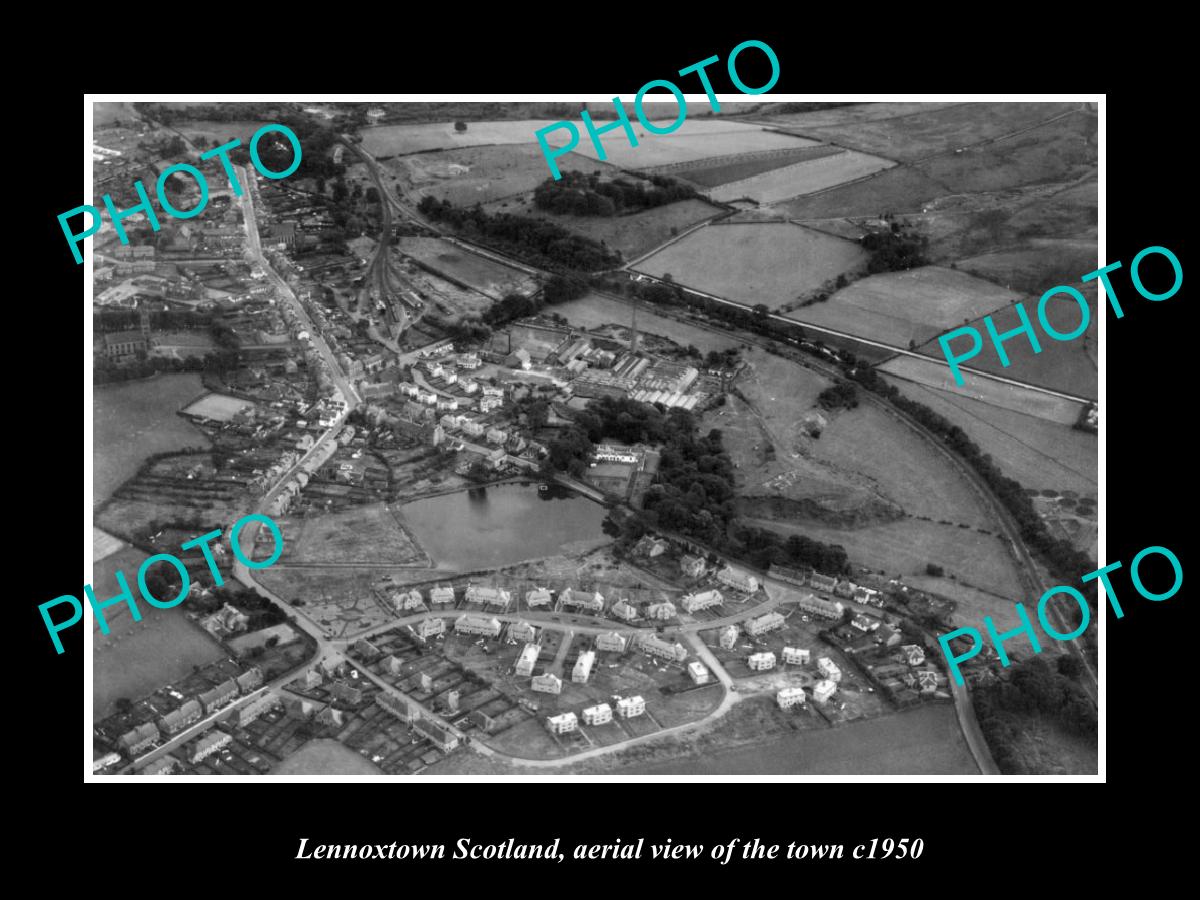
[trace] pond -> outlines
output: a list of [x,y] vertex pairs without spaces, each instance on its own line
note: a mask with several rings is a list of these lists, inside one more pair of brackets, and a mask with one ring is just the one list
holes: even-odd
[[612,540],[601,530],[606,511],[603,506],[571,491],[551,485],[542,490],[534,483],[513,483],[474,489],[411,501],[400,508],[401,519],[442,570],[467,571],[511,565],[521,561],[594,548]]

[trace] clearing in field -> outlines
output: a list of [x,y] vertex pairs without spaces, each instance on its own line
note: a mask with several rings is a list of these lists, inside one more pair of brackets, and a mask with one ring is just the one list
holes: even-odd
[[806,132],[841,145],[907,162],[911,162],[936,154],[948,153],[1035,126],[1081,107],[1080,103],[1000,103],[986,102],[963,104],[888,118],[811,127]]
[[638,270],[659,277],[670,274],[679,284],[752,305],[759,304],[775,307],[818,290],[841,274],[853,271],[865,265],[867,254],[856,244],[789,223],[717,225],[702,228],[639,263]]
[[254,406],[251,402],[235,397],[214,393],[210,393],[192,403],[181,411],[185,414],[224,422],[229,421],[241,411],[247,407]]
[[1020,299],[1020,295],[989,282],[957,271],[931,265],[912,270],[874,275],[857,281],[833,294],[828,301],[809,305],[785,314],[796,321],[830,328],[900,347],[922,344],[949,329]]
[[[509,144],[475,147],[396,158],[385,165],[406,180],[414,191],[462,206],[491,202],[528,193],[551,176],[541,149],[537,145]],[[555,159],[561,171],[600,171],[604,174],[619,174],[611,166],[572,152]]]
[[416,259],[435,270],[485,293],[498,297],[509,292],[526,292],[533,286],[533,279],[523,272],[461,249],[443,239],[404,236],[397,239],[400,252]]
[[722,210],[700,199],[685,200],[627,215],[609,217],[562,215],[550,214],[536,208],[527,197],[518,200],[504,201],[491,205],[490,212],[510,212],[549,221],[589,238],[603,243],[621,253],[624,260],[632,260],[669,240],[673,235],[720,214]]
[[[961,428],[985,453],[990,455],[1005,475],[1014,479],[1026,488],[1076,492],[1082,495],[1094,494],[1097,489],[1098,442],[1095,434],[1072,428],[1071,424],[1053,421],[995,405],[964,392],[956,392],[952,389],[940,390],[905,381],[889,379],[907,396],[927,406]],[[1079,405],[1071,403],[1070,407],[1078,414]]]
[[300,563],[308,565],[334,564],[349,565],[428,565],[428,557],[415,541],[399,523],[386,503],[376,503],[341,512],[298,518],[286,518],[277,520],[284,534],[284,552],[277,564]]
[[826,155],[760,174],[740,181],[725,184],[709,192],[712,199],[721,202],[743,198],[751,198],[765,205],[816,192],[895,166],[892,160],[853,151],[845,151],[837,154]]
[[[654,135],[635,123],[634,128],[639,146],[631,147],[623,131],[606,132],[601,138],[607,161],[618,167],[628,169],[645,169],[727,155],[812,146],[818,142],[743,124],[714,122],[710,125],[726,125],[725,129],[706,131],[689,128],[693,123],[688,121],[671,135]],[[594,146],[584,133],[573,152],[592,158],[598,158]]]

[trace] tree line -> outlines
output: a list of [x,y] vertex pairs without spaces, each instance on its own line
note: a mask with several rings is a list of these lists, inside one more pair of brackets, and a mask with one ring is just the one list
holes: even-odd
[[643,182],[634,182],[624,178],[617,178],[607,181],[601,179],[599,172],[587,173],[576,171],[564,172],[561,180],[547,179],[534,190],[534,205],[539,209],[552,213],[608,217],[656,207],[697,196],[695,189],[667,176],[649,176],[650,188]]

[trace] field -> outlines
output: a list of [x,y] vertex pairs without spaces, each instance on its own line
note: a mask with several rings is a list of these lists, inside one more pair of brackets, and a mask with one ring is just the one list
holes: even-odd
[[[105,609],[105,618],[111,632],[106,636],[101,634],[99,623],[90,613],[85,615],[93,630],[93,714],[97,721],[115,712],[115,701],[120,698],[137,699],[191,674],[194,666],[203,666],[225,656],[225,652],[214,639],[188,619],[181,608],[162,610],[139,604],[143,616],[141,622],[134,622],[125,603]],[[122,571],[136,593],[136,571],[147,554],[130,546],[94,564],[92,586],[98,601],[117,595],[121,591],[113,573]]]
[[844,152],[841,148],[825,145],[815,145],[793,149],[769,151],[756,154],[738,154],[727,158],[711,159],[665,167],[657,172],[681,178],[702,188],[710,188],[745,179],[803,161]]
[[760,121],[772,127],[785,128],[803,132],[807,129],[848,125],[856,123],[893,119],[914,114],[928,114],[936,110],[964,105],[960,103],[936,102],[872,102],[851,104],[830,109],[799,113],[774,114],[769,106],[753,117],[754,121]]
[[[1035,353],[1027,336],[1022,333],[1004,344],[1010,365],[1003,366],[980,318],[970,323],[983,337],[983,346],[979,356],[963,362],[968,366],[1018,381],[1090,399],[1096,399],[1098,388],[1098,321],[1104,310],[1097,313],[1095,285],[1080,288],[1091,310],[1086,333],[1068,342],[1050,339],[1041,329],[1036,314],[1037,300],[1030,298],[1022,304],[1036,332],[1041,352]],[[1046,319],[1058,333],[1070,333],[1079,326],[1081,313],[1078,304],[1067,295],[1059,295],[1046,304]],[[989,314],[998,333],[1003,334],[1021,325],[1014,306],[1004,306]],[[917,348],[944,364],[945,356],[939,342],[932,340]],[[970,338],[958,338],[952,345],[953,351],[970,344]],[[969,386],[979,379],[964,374],[965,384]]]
[[1038,125],[1053,117],[1080,107],[1080,103],[1043,103],[985,102],[964,104],[932,110],[919,111],[889,118],[805,128],[803,132],[844,146],[906,162],[912,162],[935,154],[952,153],[960,148],[999,138],[1012,132]]
[[748,196],[761,203],[768,204],[815,192],[863,177],[895,165],[891,160],[847,150],[836,155],[826,155],[760,174],[741,181],[725,184],[709,192],[712,199],[723,202]]
[[963,429],[1000,468],[1002,472],[1027,488],[1075,491],[1083,495],[1094,494],[1097,489],[1097,437],[1064,424],[994,405],[953,390],[937,390],[909,382],[889,379],[907,396],[929,407]]
[[948,193],[947,189],[924,173],[908,166],[899,166],[883,170],[874,177],[835,188],[813,196],[799,198],[779,204],[776,208],[788,217],[803,221],[811,219],[872,216],[876,217],[885,212],[891,212],[897,215],[919,213],[927,203]]
[[499,296],[512,291],[524,291],[532,285],[532,279],[523,272],[460,249],[454,245],[438,238],[401,237],[396,240],[400,251],[419,260],[434,269],[488,294]]
[[[714,122],[707,124],[724,127],[705,130],[689,127],[696,124],[688,121],[677,131],[669,135],[653,135],[637,124],[634,128],[639,145],[631,147],[623,130],[606,133],[601,138],[607,161],[616,166],[628,169],[644,169],[732,154],[812,146],[815,142],[745,124]],[[581,127],[581,139],[573,152],[591,158],[598,158],[595,147]],[[558,132],[562,137],[555,141],[555,146],[565,142],[565,132]]]
[[161,375],[148,379],[109,385],[96,385],[93,392],[93,502],[97,504],[108,498],[117,487],[136,474],[146,458],[152,454],[194,447],[208,447],[210,443],[206,435],[186,420],[175,414],[181,407],[204,391],[199,374],[188,373]]
[[1019,299],[1019,295],[984,280],[950,269],[928,266],[913,270],[875,275],[862,279],[835,293],[825,302],[814,304],[789,312],[787,316],[800,322],[828,327],[900,347],[923,343],[951,328]]
[[624,259],[632,260],[669,240],[674,234],[720,214],[722,210],[702,200],[690,199],[627,215],[608,217],[594,217],[548,214],[534,207],[528,199],[501,202],[492,205],[491,212],[512,212],[553,222],[583,236],[606,243],[609,247],[620,251]]
[[204,417],[224,422],[230,420],[243,409],[254,404],[238,398],[215,393],[210,393],[186,407],[183,412],[190,415]]
[[362,148],[374,157],[387,157],[433,150],[442,150],[490,144],[536,144],[535,131],[551,123],[545,120],[515,120],[490,122],[469,122],[467,131],[457,132],[453,122],[422,124],[386,125],[361,129]]
[[307,565],[335,564],[398,565],[413,563],[428,564],[428,557],[399,524],[386,504],[377,503],[342,512],[312,516],[300,519],[287,518],[278,520],[284,535],[284,553],[278,563],[301,562]]
[[765,224],[718,225],[703,228],[641,262],[638,270],[660,277],[670,273],[679,284],[748,304],[763,304],[774,307],[821,288],[840,274],[854,270],[865,264],[866,252],[853,243],[787,223]]
[[351,750],[336,740],[328,739],[320,739],[308,742],[299,750],[282,761],[270,774],[275,775],[352,775],[377,776],[384,773],[362,755]]
[[[130,122],[136,120],[136,116],[124,103],[114,102],[93,102],[93,130],[100,129],[119,122]],[[100,143],[103,147],[103,139]]]
[[415,581],[429,577],[428,570],[394,570],[333,566],[293,567],[274,565],[255,576],[258,582],[287,602],[294,604],[300,600],[299,613],[320,627],[332,638],[346,637],[391,620],[392,613],[379,604],[374,590],[384,576],[396,572],[401,578],[410,577]]
[[[396,158],[385,164],[394,174],[404,177],[415,192],[463,206],[490,202],[531,192],[542,182],[552,177],[543,154],[537,145],[506,144],[475,147]],[[618,174],[611,166],[572,152],[557,158],[556,162],[561,171],[599,171],[609,174]]]
[[[643,335],[661,335],[684,347],[690,344],[705,352],[739,346],[736,339],[653,313],[648,305],[644,304],[638,310],[638,330]],[[618,300],[596,294],[590,294],[578,299],[551,307],[554,313],[563,315],[573,327],[584,329],[592,329],[611,324],[616,324],[627,328],[631,321],[632,307]]]

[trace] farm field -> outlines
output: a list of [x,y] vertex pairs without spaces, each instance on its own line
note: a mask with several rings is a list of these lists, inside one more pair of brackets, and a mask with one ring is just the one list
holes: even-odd
[[757,224],[720,225],[705,227],[639,263],[639,271],[659,277],[670,273],[679,284],[745,303],[776,307],[820,288],[840,274],[856,270],[865,264],[867,254],[856,244],[788,223],[778,224]]
[[[1023,596],[1020,588],[1014,585],[1006,591],[987,583],[985,579],[977,577],[973,571],[960,569],[955,572],[960,580],[956,581],[946,577],[934,577],[919,573],[908,576],[904,579],[907,583],[919,589],[955,600],[956,609],[949,617],[951,624],[963,626],[980,627],[985,616],[992,616],[999,631],[1019,625],[1020,621],[1015,610],[1015,603],[1021,601],[1028,611],[1031,599]],[[1022,658],[1032,653],[1029,643],[1018,640],[1013,642],[1010,654],[1015,658]],[[952,571],[947,567],[948,575]]]
[[[89,613],[87,617],[93,630],[93,714],[96,721],[114,713],[116,699],[123,698],[134,700],[191,674],[194,666],[204,666],[226,655],[221,646],[202,629],[189,620],[181,607],[164,610],[140,606],[143,616],[140,622],[134,622],[125,603],[105,609],[105,618],[110,630],[107,636],[101,633],[99,621]],[[92,586],[98,600],[116,596],[121,590],[114,573],[121,570],[136,591],[136,572],[147,554],[134,547],[127,547],[94,563]]]
[[202,140],[206,144],[214,141],[219,145],[235,139],[242,141],[244,145],[248,144],[254,133],[266,123],[262,121],[222,121],[191,120],[176,123],[172,126],[195,144]]
[[929,114],[934,111],[962,105],[956,102],[873,102],[850,104],[829,109],[798,113],[773,113],[771,106],[767,106],[761,113],[751,116],[751,120],[775,127],[799,130],[850,125],[861,122],[872,122],[919,114]]
[[380,775],[384,773],[361,754],[332,739],[320,739],[309,742],[281,762],[270,774],[274,775]]
[[787,150],[778,150],[755,154],[739,154],[723,159],[711,159],[663,167],[661,173],[684,179],[701,188],[711,188],[731,182],[747,179],[753,176],[804,161],[844,152],[841,148],[825,145],[815,145]]
[[148,379],[105,385],[96,385],[93,392],[93,502],[97,505],[108,498],[121,484],[135,475],[147,457],[153,454],[193,447],[209,447],[210,442],[206,435],[187,420],[177,415],[178,410],[205,391],[198,373],[162,374]]
[[[415,192],[462,206],[491,202],[533,191],[540,183],[552,177],[543,154],[537,145],[507,144],[473,147],[434,153],[426,153],[393,159],[384,164],[393,174],[405,178]],[[604,174],[616,174],[616,170],[608,165],[573,152],[556,158],[560,171],[600,171]]]
[[840,145],[906,162],[912,162],[934,154],[951,153],[959,148],[994,139],[1017,130],[1034,126],[1053,117],[1080,107],[1079,103],[982,102],[961,104],[881,119],[806,127],[805,132]]
[[961,396],[983,402],[992,407],[1013,411],[1032,417],[1069,426],[1077,420],[1082,404],[1077,401],[1037,392],[1021,386],[1008,384],[964,373],[963,387],[956,386],[944,358],[924,360],[916,357],[905,356],[895,358],[879,366],[879,371],[907,382],[939,390],[950,396]]
[[681,232],[698,223],[722,214],[721,209],[699,199],[685,200],[627,215],[608,217],[595,217],[549,214],[534,207],[527,197],[512,201],[503,201],[491,205],[491,212],[511,212],[553,222],[591,239],[603,242],[622,253],[624,259],[631,260],[669,240],[675,232]]
[[1015,289],[1039,295],[1054,285],[1069,284],[1078,287],[1078,278],[1097,269],[1097,240],[1094,235],[1086,238],[1074,239],[1036,238],[1023,242],[1023,246],[958,259],[959,269],[1000,284],[1010,285]]
[[1097,487],[1098,443],[1096,435],[1063,424],[994,405],[954,390],[939,390],[905,381],[889,378],[905,396],[924,404],[960,427],[986,453],[990,455],[1005,475],[1032,489],[1071,490],[1084,495],[1095,494]]
[[761,203],[768,204],[823,190],[893,166],[894,161],[849,150],[833,155],[826,155],[767,172],[739,181],[725,184],[712,190],[709,195],[715,200],[723,202],[748,196]]
[[[736,339],[669,318],[655,314],[649,305],[643,303],[638,310],[638,330],[643,335],[653,334],[665,337],[682,346],[694,345],[704,353],[740,346]],[[564,316],[572,326],[583,329],[594,329],[610,324],[617,324],[627,329],[631,321],[632,309],[630,305],[608,297],[592,293],[581,298],[553,306],[553,311]]]
[[789,319],[827,327],[901,347],[924,343],[949,329],[1018,300],[1020,296],[992,283],[955,270],[931,266],[911,270],[873,275],[857,281],[833,294],[828,301],[807,306],[787,313]]
[[[988,337],[981,318],[969,323],[983,335],[983,349],[977,357],[966,362],[968,366],[1023,382],[1090,399],[1096,399],[1098,390],[1098,319],[1104,312],[1097,313],[1095,282],[1076,286],[1087,300],[1090,311],[1089,323],[1084,335],[1069,341],[1056,341],[1041,332],[1036,313],[1037,300],[1031,297],[1022,304],[1037,332],[1041,352],[1035,353],[1028,339],[1023,334],[1005,344],[1009,365],[1003,366]],[[1058,333],[1070,333],[1079,326],[1081,313],[1078,304],[1067,295],[1058,295],[1046,304],[1046,319]],[[1000,335],[1020,326],[1021,322],[1013,306],[1004,306],[989,313],[995,328]],[[945,356],[938,341],[932,340],[916,348],[944,364]],[[952,351],[971,342],[968,336],[952,341]],[[966,385],[971,385],[974,379],[968,374],[964,376]]]
[[284,534],[284,552],[277,564],[299,561],[307,565],[334,564],[395,565],[429,562],[427,556],[398,523],[387,504],[376,503],[341,512],[298,518],[285,518],[277,520]]
[[[93,102],[93,129],[97,130],[119,122],[130,122],[136,120],[136,115],[129,109],[125,103],[117,102]],[[104,147],[102,136],[98,142]]]
[[[601,137],[607,161],[620,168],[643,169],[733,154],[811,146],[817,142],[745,124],[711,122],[726,127],[722,130],[702,131],[688,128],[692,124],[689,120],[677,131],[669,135],[657,135],[647,132],[638,124],[633,126],[639,142],[637,147],[630,146],[623,131],[607,133]],[[580,142],[574,149],[574,153],[598,159],[594,145],[583,133]],[[565,143],[564,137],[554,145]]]
[[882,170],[872,178],[835,188],[810,197],[802,197],[778,204],[775,209],[790,218],[801,220],[851,216],[878,216],[882,213],[909,214],[920,212],[925,204],[948,193],[947,189],[924,173],[908,166],[899,166]]
[[430,238],[403,236],[396,239],[400,251],[419,260],[434,269],[444,273],[486,293],[498,296],[513,291],[526,291],[532,284],[531,277],[518,270],[462,250],[450,243],[439,238]]
[[1097,171],[1097,123],[1095,114],[1079,111],[1066,117],[1021,134],[959,153],[934,158],[917,165],[925,174],[946,187],[948,193],[1003,190],[1010,187],[1046,182],[1063,182],[1083,177]]

